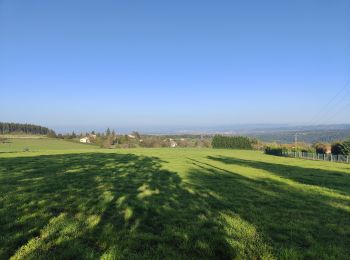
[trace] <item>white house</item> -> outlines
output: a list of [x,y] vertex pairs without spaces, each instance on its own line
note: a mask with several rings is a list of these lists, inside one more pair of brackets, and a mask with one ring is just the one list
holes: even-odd
[[132,139],[135,139],[136,137],[136,136],[129,134],[127,136]]
[[80,142],[83,143],[90,143],[90,141],[89,137],[84,137],[80,139]]
[[170,139],[170,147],[174,148],[178,145],[177,144],[173,139]]

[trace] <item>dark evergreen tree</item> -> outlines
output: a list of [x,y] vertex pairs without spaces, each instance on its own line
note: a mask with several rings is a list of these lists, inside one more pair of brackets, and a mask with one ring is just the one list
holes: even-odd
[[5,122],[0,122],[0,134],[5,134],[20,133],[24,134],[43,135],[49,135],[51,136],[56,135],[54,131],[46,127],[30,124],[11,123]]
[[342,145],[342,154],[346,155],[350,155],[350,138],[349,138],[343,142]]
[[212,147],[214,148],[218,148],[237,149],[252,149],[252,143],[256,141],[244,136],[231,136],[215,135],[212,140]]
[[340,142],[336,142],[331,145],[331,150],[332,154],[338,155],[341,154],[339,155],[343,154],[343,144]]

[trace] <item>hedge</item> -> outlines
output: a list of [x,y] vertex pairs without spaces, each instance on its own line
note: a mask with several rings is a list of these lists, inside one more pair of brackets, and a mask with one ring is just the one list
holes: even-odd
[[252,144],[256,141],[249,138],[244,136],[231,136],[215,135],[212,140],[212,147],[215,148],[219,148],[238,149],[253,149]]

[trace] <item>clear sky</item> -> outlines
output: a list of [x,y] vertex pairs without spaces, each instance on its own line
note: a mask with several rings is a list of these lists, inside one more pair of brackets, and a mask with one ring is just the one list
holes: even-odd
[[[52,1],[0,0],[0,121],[28,122],[42,124],[51,127],[89,127],[100,126],[123,127],[182,126],[221,125],[255,123],[277,123],[298,124],[321,123],[350,123],[350,85],[343,87],[350,78],[350,1],[333,0],[271,1],[189,1],[125,1]],[[324,109],[329,102],[333,103]]]

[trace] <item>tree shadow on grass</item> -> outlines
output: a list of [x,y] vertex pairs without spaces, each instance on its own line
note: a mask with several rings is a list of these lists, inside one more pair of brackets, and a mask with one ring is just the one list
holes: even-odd
[[284,182],[265,178],[253,179],[236,172],[221,169],[216,165],[195,161],[185,184],[177,173],[165,170],[161,166],[164,161],[154,157],[137,156],[130,154],[123,155],[111,153],[83,153],[32,157],[0,158],[0,259],[6,259],[13,255],[17,258],[28,259],[72,258],[153,259],[230,259],[234,258],[255,259],[271,257],[271,251],[279,257],[336,258],[340,259],[349,254],[350,234],[349,211],[332,206],[333,202],[343,205],[350,202],[339,199],[333,200],[325,195],[307,192],[288,185]]
[[[237,215],[255,227],[267,244],[271,245],[273,254],[280,258],[342,259],[347,259],[350,255],[350,202],[349,197],[333,198],[319,192],[292,186],[284,182],[266,177],[250,178],[243,173],[224,169],[206,162],[191,160],[194,167],[190,173],[190,180],[197,188],[197,193],[213,194],[210,207],[220,207],[218,210],[233,218]],[[234,165],[238,164],[242,166],[253,167],[270,171],[274,174],[283,176],[296,170],[294,166],[282,166],[278,172],[278,166],[263,163],[224,157],[207,157],[212,160]],[[329,183],[328,187],[345,188],[337,182],[333,185]],[[302,174],[308,174],[309,169],[298,167]],[[237,231],[231,233],[232,239],[237,239]],[[321,173],[311,169],[311,174],[317,174],[316,179]],[[323,174],[334,174],[326,171]],[[304,179],[295,177],[299,181]]]
[[335,171],[311,168],[307,168],[282,164],[274,163],[270,163],[259,161],[239,159],[238,158],[226,157],[221,156],[219,157],[208,156],[209,159],[231,165],[237,165],[255,168],[267,171],[275,175],[295,181],[299,183],[318,186],[331,189],[336,191],[345,195],[350,195],[350,173]]
[[161,168],[162,161],[158,158],[145,156],[93,153],[48,155],[32,157],[0,158],[0,259],[6,259],[14,255],[14,259],[43,258],[120,258],[124,259],[137,258],[157,259],[172,258],[214,258],[227,259],[234,258],[237,253],[227,242],[224,230],[219,227],[215,221],[215,210],[209,207],[205,197],[198,196],[192,191],[186,188],[177,174]]

